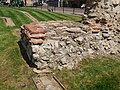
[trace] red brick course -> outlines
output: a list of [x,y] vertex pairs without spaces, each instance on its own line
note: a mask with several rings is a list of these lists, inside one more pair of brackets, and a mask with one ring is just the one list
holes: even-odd
[[24,25],[25,30],[29,31],[31,34],[46,33],[48,31],[39,26],[27,24],[28,25]]

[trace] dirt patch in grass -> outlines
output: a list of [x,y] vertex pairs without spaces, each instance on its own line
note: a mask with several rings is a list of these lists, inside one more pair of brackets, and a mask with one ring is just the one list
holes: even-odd
[[30,14],[28,12],[24,11],[17,10],[21,12],[30,19],[31,19],[31,21],[35,23],[39,23],[39,21]]
[[15,26],[15,25],[11,18],[5,17],[0,17],[0,18],[4,19],[4,21],[6,25],[7,26],[11,26],[11,27]]

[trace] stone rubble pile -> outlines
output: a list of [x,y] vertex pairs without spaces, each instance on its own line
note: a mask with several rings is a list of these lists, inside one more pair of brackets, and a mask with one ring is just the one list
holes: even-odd
[[40,22],[39,24],[33,25],[25,25],[21,27],[21,40],[20,40],[24,48],[25,48],[29,58],[37,67],[39,69],[43,69],[48,67],[53,69],[57,69],[56,68],[61,70],[63,68],[71,69],[77,66],[78,62],[79,62],[83,59],[81,58],[92,57],[99,55],[113,55],[120,54],[120,28],[115,29],[111,29],[106,26],[108,22],[107,20],[103,19],[102,18],[99,22],[94,24],[95,20],[91,21],[87,20],[80,23],[81,22],[65,21],[54,21]]

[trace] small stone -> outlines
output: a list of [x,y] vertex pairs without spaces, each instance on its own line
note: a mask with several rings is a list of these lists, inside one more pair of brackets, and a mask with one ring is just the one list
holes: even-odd
[[36,68],[41,68],[42,64],[40,62],[35,62],[34,64],[38,67]]
[[19,82],[18,81],[17,86],[22,89],[23,88],[27,85],[23,82]]
[[67,64],[67,69],[72,70],[74,67],[74,62],[71,62]]
[[59,65],[57,67],[59,71],[60,69],[60,72],[63,68],[63,67]]
[[82,43],[84,41],[84,37],[83,36],[79,36],[81,37],[75,38],[75,41],[79,42],[77,43]]
[[88,53],[91,54],[95,53],[94,52],[92,49],[88,49]]
[[60,29],[61,30],[69,28],[66,26],[61,26],[63,27],[58,27],[55,29]]
[[88,56],[88,52],[84,51],[82,53],[83,57],[84,57]]
[[[120,13],[120,5],[116,6],[113,10],[115,12]],[[120,0],[118,0],[118,1],[119,1]]]
[[70,29],[65,30],[71,33],[80,33],[81,32],[81,28],[68,28]]
[[33,53],[34,52],[38,52],[39,46],[40,45],[31,45]]
[[38,68],[33,68],[33,72],[34,72],[38,74],[42,73],[40,74],[47,73],[45,74],[52,73],[52,71],[51,70],[47,68],[42,70],[36,69]]
[[67,60],[66,57],[63,57],[60,61],[62,65],[67,64]]
[[104,38],[108,38],[109,36],[109,34],[107,33],[102,33],[102,35]]
[[64,41],[60,41],[59,44],[61,47],[67,46],[66,45]]
[[110,54],[113,55],[117,54],[117,52],[119,49],[112,48],[110,51]]
[[90,13],[88,16],[88,18],[93,18],[97,17],[96,13]]
[[44,61],[49,61],[49,58],[45,56],[44,56],[40,58]]
[[[58,66],[57,65],[54,61],[53,63],[49,63],[48,66],[49,68],[54,70],[57,69]],[[51,61],[52,61],[52,60],[51,59]]]
[[34,39],[32,38],[28,41],[32,44],[38,44],[36,45],[41,44],[43,43],[43,40],[41,39]]
[[33,58],[35,59],[39,59],[39,55],[37,54],[33,54]]
[[107,40],[112,40],[112,37],[108,37]]
[[120,32],[120,28],[116,30],[118,31],[119,32]]

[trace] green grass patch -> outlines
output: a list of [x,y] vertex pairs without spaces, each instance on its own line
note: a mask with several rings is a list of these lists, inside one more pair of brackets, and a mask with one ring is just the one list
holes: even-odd
[[23,59],[20,52],[19,47],[17,43],[19,39],[19,35],[16,34],[18,33],[15,33],[17,27],[21,27],[19,26],[26,23],[30,23],[32,21],[27,17],[25,16],[21,13],[20,13],[13,9],[5,7],[0,7],[0,17],[8,17],[12,19],[16,25],[15,27],[7,27],[4,22],[4,20],[0,18],[0,90],[31,90],[35,90],[35,85],[34,87],[32,80],[31,82],[31,77],[34,75],[31,69],[26,63]]
[[17,27],[21,27],[20,26],[25,23],[30,23],[31,21],[29,18],[22,13],[12,8],[6,7],[0,7],[0,17],[7,17],[11,18]]
[[[22,58],[18,45],[17,46],[18,37],[12,34],[12,33],[15,29],[16,28],[5,27],[1,29],[0,30],[0,43],[1,41],[0,46],[0,73],[1,71],[0,76],[0,90],[21,90],[19,89],[26,90],[34,90],[35,88],[32,82],[31,83],[31,78],[33,74],[32,71],[26,63]],[[24,84],[24,86],[21,85]]]
[[68,90],[120,90],[120,61],[119,57],[117,58],[110,57],[112,58],[103,57],[105,58],[88,59],[84,60],[80,63],[79,67],[76,68],[72,70],[67,70],[65,69],[61,71],[56,71],[56,76],[58,76],[62,83],[66,86]]
[[[20,8],[19,10],[25,11],[29,13],[34,17],[40,21],[44,21],[53,20],[68,20],[77,21],[81,21],[82,20],[81,16],[72,15],[68,14],[65,14],[53,12],[43,11],[45,10],[32,9],[28,8],[30,9],[26,8],[28,9],[24,8]],[[17,8],[16,8],[17,10],[19,9]]]

